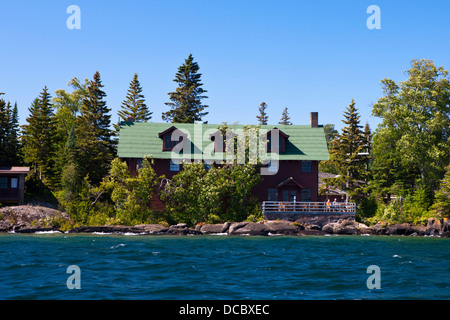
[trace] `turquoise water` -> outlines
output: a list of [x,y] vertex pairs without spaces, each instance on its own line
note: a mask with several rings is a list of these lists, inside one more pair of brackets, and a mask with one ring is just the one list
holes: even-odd
[[[450,299],[450,239],[415,237],[349,236],[261,237],[199,236],[131,236],[62,234],[23,235],[19,234],[0,234],[0,299],[184,299],[188,300],[217,299],[250,300],[271,299],[294,300],[305,299]],[[66,271],[71,264],[80,267],[80,289],[69,290],[66,283],[71,274]],[[371,275],[366,272],[370,265],[377,265],[380,269],[380,289],[368,289],[366,282]]]

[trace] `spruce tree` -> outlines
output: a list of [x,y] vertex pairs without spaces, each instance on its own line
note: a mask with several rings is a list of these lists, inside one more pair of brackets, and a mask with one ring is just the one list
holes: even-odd
[[446,172],[443,178],[440,182],[440,186],[439,190],[435,193],[435,202],[431,208],[432,212],[433,212],[439,216],[443,217],[450,218],[450,163],[446,168]]
[[7,166],[18,165],[22,163],[21,148],[19,138],[19,124],[17,104],[16,102],[11,110],[11,104],[0,98],[0,166]]
[[341,121],[346,125],[342,130],[342,132],[332,143],[332,147],[330,153],[330,162],[338,171],[339,177],[327,179],[327,184],[338,187],[347,191],[351,197],[357,196],[362,190],[361,179],[363,179],[364,165],[367,158],[364,154],[365,147],[364,136],[360,124],[360,117],[356,108],[353,98],[351,103],[344,113],[344,120]]
[[10,117],[9,107],[9,103],[6,103],[4,99],[0,99],[0,166],[10,165],[10,157],[8,149],[9,147],[10,123],[9,119]]
[[164,103],[172,109],[161,114],[164,121],[170,121],[173,123],[193,123],[196,121],[201,121],[204,116],[209,113],[204,111],[208,106],[202,104],[202,99],[208,98],[202,94],[208,92],[202,88],[203,85],[200,81],[201,76],[197,62],[194,62],[192,54],[191,53],[182,66],[180,66],[174,80],[178,85],[175,92],[170,92],[169,94],[171,102]]
[[31,165],[35,181],[39,181],[44,183],[51,187],[54,185],[54,175],[53,168],[55,157],[56,138],[55,129],[54,116],[52,108],[51,97],[48,91],[47,87],[45,87],[39,97],[35,99],[29,109],[30,115],[26,120],[28,124],[23,126],[23,132],[22,136],[24,157],[25,162]]
[[265,110],[267,109],[267,104],[264,102],[263,101],[260,105],[259,110],[260,114],[256,116],[257,120],[258,120],[259,124],[263,125],[267,125],[268,121],[268,116]]
[[289,108],[285,107],[282,113],[282,116],[280,120],[279,124],[284,125],[292,125],[292,123],[289,116],[288,109]]
[[135,73],[133,79],[130,84],[126,98],[122,103],[121,107],[122,109],[117,113],[123,121],[127,121],[128,117],[132,117],[135,122],[147,122],[152,118],[152,114],[145,103],[144,95],[142,93],[142,88],[138,79],[138,75],[139,74]]
[[77,164],[83,177],[89,175],[90,181],[94,184],[98,184],[108,172],[110,164],[114,157],[115,151],[112,139],[112,132],[110,128],[110,121],[111,115],[108,113],[112,110],[108,108],[104,99],[106,95],[104,91],[99,72],[97,71],[94,75],[93,80],[89,82],[88,91],[83,99],[80,109],[81,113],[77,119],[75,134],[77,138]]

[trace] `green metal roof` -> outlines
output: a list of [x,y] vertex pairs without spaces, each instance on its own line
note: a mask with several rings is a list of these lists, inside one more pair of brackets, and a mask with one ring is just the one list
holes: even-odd
[[[163,141],[157,135],[173,126],[178,129],[189,133],[192,146],[198,153],[193,155],[192,159],[201,159],[203,150],[213,142],[208,137],[218,130],[219,125],[215,124],[168,123],[136,122],[122,122],[120,126],[118,149],[118,156],[121,158],[142,158],[146,156],[150,156],[156,159],[171,159],[172,155],[172,151],[162,151]],[[272,129],[277,128],[289,136],[285,146],[285,152],[279,154],[279,160],[329,160],[329,156],[323,127],[313,128],[306,125],[259,125],[260,130],[264,129],[268,131]],[[244,125],[232,125],[228,124],[228,127],[236,133],[243,129]]]

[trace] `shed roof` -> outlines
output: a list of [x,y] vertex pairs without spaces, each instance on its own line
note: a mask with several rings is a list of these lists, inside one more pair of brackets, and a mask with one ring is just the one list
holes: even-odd
[[[220,125],[214,124],[172,123],[134,122],[121,122],[120,128],[118,148],[118,156],[121,158],[142,158],[146,156],[150,156],[157,159],[171,159],[173,153],[169,151],[163,151],[160,133],[164,132],[173,127],[189,133],[189,139],[191,140],[193,149],[199,151],[200,158],[203,154],[205,147],[213,143],[210,139],[211,134],[214,134]],[[279,129],[289,137],[285,145],[285,152],[279,154],[279,160],[329,160],[329,156],[323,127],[313,128],[307,125],[260,125],[259,128],[269,131],[275,128]],[[227,126],[236,133],[244,128],[244,125],[233,124]],[[195,152],[192,158],[195,159]]]
[[28,174],[28,173],[30,170],[30,168],[28,167],[0,167],[0,174]]

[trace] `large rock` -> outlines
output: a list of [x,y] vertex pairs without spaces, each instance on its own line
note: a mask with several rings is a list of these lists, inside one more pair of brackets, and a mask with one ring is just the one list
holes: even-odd
[[388,234],[389,228],[388,230],[387,226],[381,223],[378,223],[373,226],[372,225],[373,234],[378,235],[384,235]]
[[220,223],[218,224],[205,224],[201,226],[199,230],[204,234],[214,234],[225,233],[223,232],[222,232],[224,225],[225,224]]
[[409,235],[413,233],[415,231],[412,231],[410,223],[403,223],[399,224],[394,224],[388,227],[388,231],[390,235]]
[[141,233],[154,234],[164,234],[169,228],[163,225],[159,224],[142,224],[134,226],[142,231]]
[[445,232],[450,231],[450,220],[448,219],[446,219],[443,224],[442,227],[442,232],[445,233]]
[[302,228],[294,225],[290,222],[284,221],[267,221],[264,223],[268,228],[270,233],[272,234],[293,235],[297,233],[298,233],[299,229],[304,229],[304,227]]
[[327,233],[332,234],[334,233],[334,228],[338,226],[340,224],[336,223],[329,223],[325,225],[324,225],[322,229],[322,231]]
[[199,230],[188,228],[186,224],[185,223],[181,223],[179,224],[170,226],[166,232],[167,234],[176,235],[202,235],[203,233]]
[[267,236],[270,231],[268,227],[264,224],[262,223],[244,222],[241,222],[237,223],[232,223],[229,228],[228,233],[230,235],[256,235]]
[[26,205],[14,206],[0,208],[0,232],[27,230],[37,230],[50,228],[51,229],[57,229],[61,222],[69,219],[68,215],[65,213],[50,207]]
[[142,228],[138,228],[133,226],[126,226],[118,225],[114,226],[110,225],[107,225],[103,226],[85,226],[74,228],[68,231],[68,233],[104,233],[109,234],[107,233],[116,234],[121,234],[130,233],[139,234],[143,232]]
[[439,235],[441,232],[441,228],[442,228],[440,220],[433,218],[429,218],[428,221],[425,233],[426,235],[433,236]]

